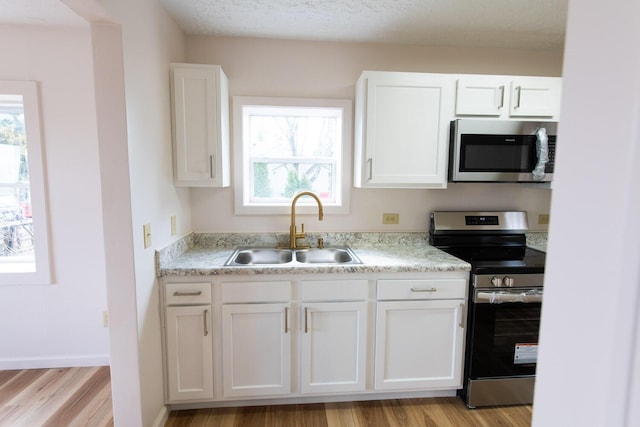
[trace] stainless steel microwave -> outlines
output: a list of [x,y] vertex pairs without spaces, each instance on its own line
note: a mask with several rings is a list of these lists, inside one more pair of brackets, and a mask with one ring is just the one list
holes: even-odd
[[485,120],[481,119],[459,119],[451,122],[451,134],[448,179],[452,182],[550,182],[553,178],[557,129],[557,122]]

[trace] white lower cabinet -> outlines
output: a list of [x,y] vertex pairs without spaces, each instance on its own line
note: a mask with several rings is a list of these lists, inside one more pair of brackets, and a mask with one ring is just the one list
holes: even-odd
[[[368,283],[365,279],[352,281],[311,281],[301,283],[301,329],[300,350],[301,354],[300,371],[301,393],[347,392],[364,391],[366,386],[367,303]],[[305,299],[326,301],[330,302],[305,302]],[[340,301],[346,299],[355,301]]]
[[223,397],[256,397],[288,394],[291,390],[291,348],[290,303],[291,284],[287,280],[273,282],[222,283],[222,343]]
[[[375,390],[388,390],[460,387],[462,379],[462,362],[464,337],[465,281],[409,280],[378,280],[378,298],[376,314],[375,381]],[[397,299],[380,302],[381,298]]]
[[275,304],[229,304],[222,307],[223,380],[223,393],[225,397],[265,396],[277,394],[286,394],[290,393],[291,349],[290,330],[288,326],[288,315],[289,305],[284,303]]
[[213,399],[213,389],[212,319],[210,293],[211,283],[183,283],[166,285],[165,334],[168,401],[185,401]]
[[426,392],[438,390],[453,390],[461,387],[465,304],[467,281],[465,272],[404,276],[400,274],[390,279],[361,275],[327,276],[329,280],[314,280],[311,275],[301,279],[287,275],[272,276],[267,280],[242,281],[237,278],[225,278],[223,282],[205,283],[187,283],[185,278],[177,278],[175,284],[164,278],[164,336],[168,403],[182,404],[192,402],[285,398],[306,398],[322,401],[324,395],[363,396],[378,392]]

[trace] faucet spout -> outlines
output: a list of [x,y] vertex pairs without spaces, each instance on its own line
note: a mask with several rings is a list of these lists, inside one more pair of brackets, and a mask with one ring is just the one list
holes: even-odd
[[[323,211],[323,206],[318,196],[312,192],[307,191],[303,191],[296,194],[292,200],[291,207],[291,215],[290,238],[290,248],[293,249],[300,248],[297,243],[297,239],[306,237],[306,233],[304,231],[304,224],[302,224],[301,232],[297,232],[296,222],[295,217],[295,210],[296,204],[299,199],[304,196],[309,196],[313,198],[316,202],[318,206],[318,219],[322,222],[324,214]],[[308,245],[303,246],[308,248]]]

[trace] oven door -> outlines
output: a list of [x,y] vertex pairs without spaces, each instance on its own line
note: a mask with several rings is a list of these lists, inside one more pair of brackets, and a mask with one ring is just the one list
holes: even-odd
[[542,289],[512,289],[501,290],[475,290],[470,308],[470,332],[468,345],[467,372],[469,378],[476,379],[535,375],[536,368],[542,295]]

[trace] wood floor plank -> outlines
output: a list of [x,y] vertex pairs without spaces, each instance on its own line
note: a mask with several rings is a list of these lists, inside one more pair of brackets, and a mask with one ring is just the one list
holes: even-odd
[[387,417],[390,421],[392,425],[399,426],[421,426],[425,424],[420,410],[421,402],[410,398],[409,400],[389,400],[383,405],[383,409]]
[[382,401],[364,401],[357,404],[354,411],[355,412],[358,425],[364,427],[391,427],[391,425],[385,414]]
[[[222,427],[411,427],[527,427],[531,425],[532,405],[469,410],[458,397],[441,398],[411,399],[377,401],[263,406],[227,408],[215,408],[171,412],[166,426],[205,427],[209,426]],[[67,427],[113,427],[109,367],[96,367],[13,371],[0,371],[0,427],[62,426]]]
[[338,402],[336,403],[329,403],[325,404],[325,408],[327,421],[327,424],[332,427],[352,427],[357,425],[357,419],[353,409],[354,405],[350,402]]
[[0,404],[4,405],[10,400],[12,400],[21,393],[41,376],[47,372],[47,369],[34,369],[32,370],[26,370],[20,371],[15,375],[11,376],[9,380],[0,386]]
[[208,424],[204,424],[207,426],[228,427],[234,427],[236,419],[236,413],[238,412],[238,408],[230,408],[212,409],[208,411],[208,416],[207,420]]
[[[99,376],[102,386],[91,400],[87,400],[86,404],[82,405],[76,416],[68,427],[83,427],[87,426],[104,427],[113,425],[112,413],[111,392],[110,381],[108,375],[105,381],[104,376]],[[102,367],[105,371],[107,375],[109,374],[108,368]]]
[[76,368],[68,369],[49,369],[28,387],[12,399],[9,403],[15,405],[19,408],[20,412],[16,413],[14,417],[5,419],[5,421],[24,425],[42,425],[51,414],[55,410],[64,403],[68,396],[63,392],[69,383],[81,384],[85,380],[79,376],[84,373]]
[[96,369],[91,376],[91,379],[85,383],[69,398],[65,402],[43,425],[43,427],[50,427],[67,426],[72,424],[74,420],[86,405],[88,405],[103,388],[108,385],[110,381],[108,369]]

